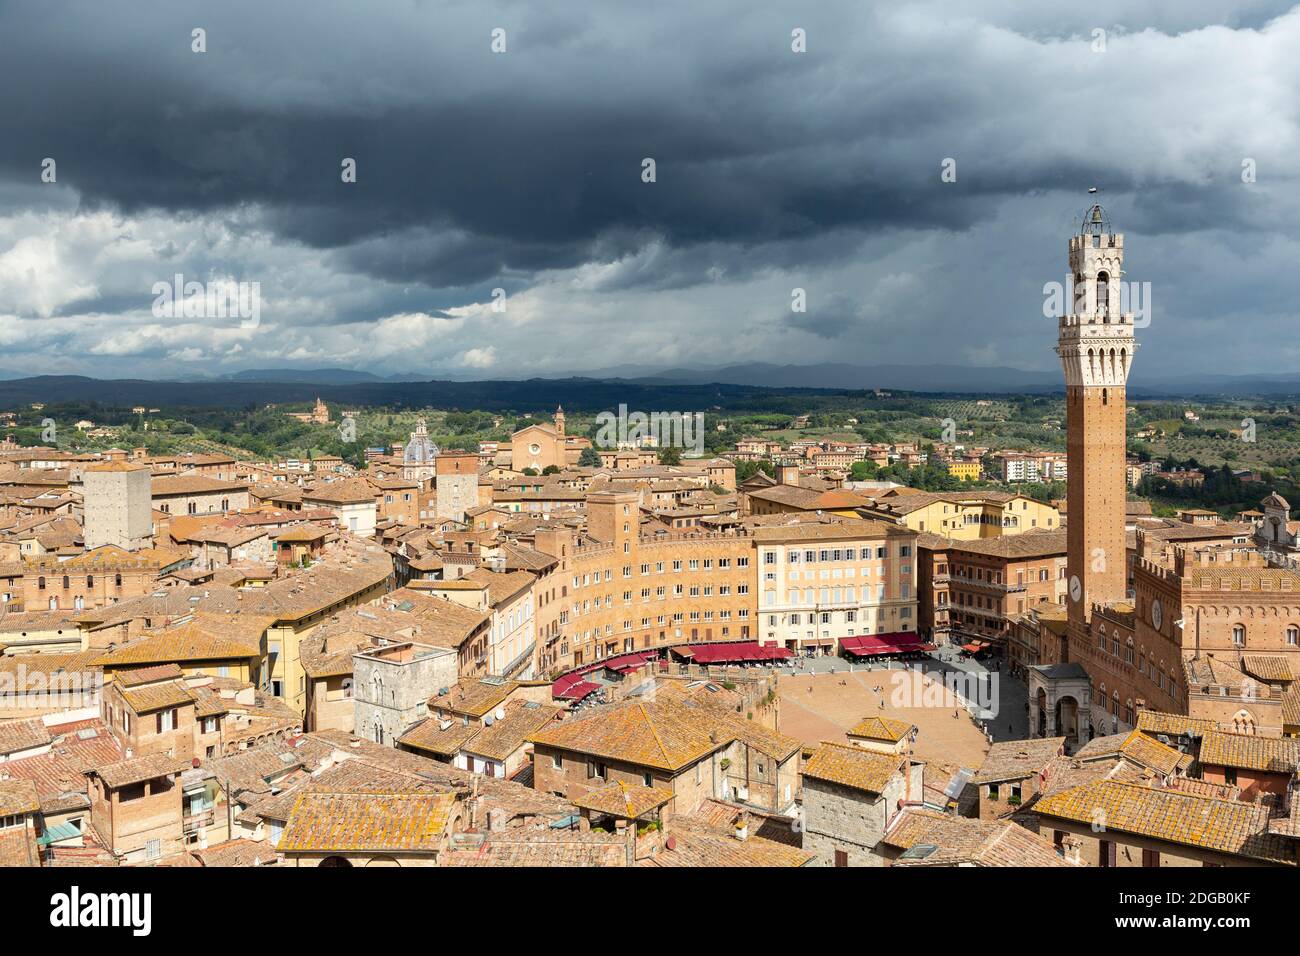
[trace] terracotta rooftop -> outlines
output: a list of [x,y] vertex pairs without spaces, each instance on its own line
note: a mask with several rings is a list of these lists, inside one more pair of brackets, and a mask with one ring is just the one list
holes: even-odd
[[1217,730],[1217,723],[1213,720],[1150,710],[1139,711],[1137,729],[1149,734],[1160,734],[1174,736],[1181,736],[1189,733],[1200,736],[1209,731]]
[[916,730],[915,726],[907,722],[876,716],[872,716],[865,719],[846,732],[847,736],[892,742],[897,742],[903,739]]
[[1075,753],[1075,758],[1084,761],[1105,757],[1121,756],[1133,762],[1166,775],[1187,770],[1193,762],[1192,757],[1175,750],[1136,729],[1127,733],[1095,738]]
[[464,722],[460,719],[451,719],[444,730],[436,716],[423,720],[411,727],[399,737],[398,743],[405,747],[442,757],[451,757],[459,753],[464,744],[474,737],[481,729],[479,724]]
[[441,709],[453,714],[466,716],[477,719],[491,712],[521,686],[517,681],[510,680],[502,682],[468,678],[462,678],[448,689],[448,693],[437,695],[429,699],[428,706],[431,711]]
[[1230,767],[1271,773],[1294,774],[1300,761],[1300,739],[1258,736],[1212,731],[1206,733],[1202,739],[1199,755],[1200,763],[1204,765]]
[[1195,795],[1174,790],[1106,780],[1084,785],[1039,800],[1033,809],[1040,817],[1057,818],[1091,826],[1099,823],[1108,830],[1151,838],[1190,847],[1277,862],[1295,863],[1294,847],[1288,847],[1282,839],[1268,832],[1269,817],[1267,806]]
[[648,860],[639,861],[638,865],[665,867],[747,868],[752,867],[798,867],[808,865],[814,857],[811,852],[751,834],[744,842],[736,838],[734,827],[720,827],[692,814],[671,817],[667,825],[662,849]]
[[453,837],[451,846],[439,859],[439,866],[460,867],[610,867],[627,865],[627,842],[621,835],[565,829],[557,830],[516,829],[496,832],[459,834]]
[[275,847],[269,841],[240,838],[229,840],[200,849],[191,850],[191,854],[203,867],[239,867],[277,865],[282,859]]
[[972,779],[972,783],[978,785],[1026,778],[1041,771],[1056,756],[1063,751],[1065,737],[1004,741],[993,744],[985,758],[984,763]]
[[193,619],[171,628],[143,636],[100,654],[95,663],[108,669],[129,665],[171,662],[209,661],[232,659],[256,659],[262,656],[262,634],[275,620],[270,618],[250,616],[231,619],[224,616],[196,615]]
[[232,482],[196,475],[179,475],[175,476],[159,476],[152,479],[152,494],[155,498],[176,495],[187,495],[245,491],[249,488],[248,482]]
[[48,744],[52,738],[43,721],[39,718],[0,721],[0,755],[4,755],[37,748]]
[[803,767],[802,773],[805,780],[810,779],[826,781],[855,789],[878,794],[883,793],[891,779],[899,772],[907,758],[900,755],[878,753],[858,747],[824,742],[813,753]]
[[495,760],[504,761],[523,746],[532,734],[546,727],[562,712],[563,708],[549,704],[515,702],[507,708],[506,716],[502,719],[494,720],[491,726],[483,726],[477,734],[460,748],[465,752]]
[[595,812],[630,820],[634,820],[663,806],[673,800],[674,794],[671,789],[646,787],[642,785],[617,781],[606,786],[588,793],[574,801],[575,806]]
[[902,818],[885,838],[886,843],[903,849],[904,853],[893,863],[897,866],[1071,867],[1052,844],[1016,823],[1008,821],[983,821],[908,809],[903,812]]
[[1295,679],[1295,675],[1292,671],[1287,659],[1281,656],[1267,655],[1241,655],[1242,669],[1251,676],[1263,681],[1289,683]]
[[85,772],[97,774],[109,788],[116,789],[148,780],[180,773],[191,765],[187,762],[178,760],[165,754],[153,754],[119,761],[90,768]]
[[705,723],[699,720],[694,712],[673,703],[653,703],[631,702],[558,723],[532,735],[531,740],[537,744],[676,772],[724,746],[732,739],[710,734]]
[[169,662],[156,665],[118,670],[113,675],[113,680],[122,687],[128,688],[160,681],[182,678],[183,674],[178,664]]
[[25,814],[38,812],[40,807],[35,786],[29,779],[0,779],[0,816]]
[[454,793],[308,792],[300,796],[290,813],[277,849],[281,852],[435,852],[441,848],[457,801]]

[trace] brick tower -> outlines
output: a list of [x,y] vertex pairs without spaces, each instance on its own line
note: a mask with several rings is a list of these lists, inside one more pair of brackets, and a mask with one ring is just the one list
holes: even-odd
[[1132,313],[1121,313],[1121,285],[1124,248],[1122,234],[1113,233],[1103,207],[1092,204],[1084,214],[1079,232],[1069,239],[1069,264],[1074,284],[1072,309],[1060,318],[1057,351],[1063,366],[1067,390],[1068,470],[1067,478],[1068,608],[1071,642],[1085,640],[1091,606],[1122,600],[1126,597],[1125,478],[1126,380],[1136,347]]

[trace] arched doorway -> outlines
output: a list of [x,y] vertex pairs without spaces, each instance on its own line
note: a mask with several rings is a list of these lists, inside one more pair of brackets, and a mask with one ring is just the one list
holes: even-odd
[[1045,689],[1040,687],[1037,693],[1037,715],[1038,719],[1037,736],[1042,738],[1047,736],[1047,720],[1048,710],[1047,695]]
[[1056,702],[1056,735],[1065,737],[1066,748],[1071,748],[1079,744],[1079,706],[1077,700],[1071,696],[1063,696]]
[[330,867],[337,867],[350,868],[352,865],[350,861],[340,856],[330,856],[323,859],[319,865],[321,868]]

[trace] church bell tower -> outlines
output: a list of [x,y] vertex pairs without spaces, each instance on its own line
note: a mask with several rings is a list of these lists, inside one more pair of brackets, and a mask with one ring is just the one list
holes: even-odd
[[1121,285],[1124,248],[1123,235],[1113,232],[1103,207],[1095,203],[1085,211],[1078,232],[1069,239],[1068,256],[1074,291],[1069,313],[1060,317],[1057,348],[1065,374],[1068,447],[1067,476],[1068,612],[1071,641],[1084,639],[1092,605],[1121,601],[1126,597],[1126,482],[1125,478],[1126,382],[1135,349],[1133,314],[1121,312]]

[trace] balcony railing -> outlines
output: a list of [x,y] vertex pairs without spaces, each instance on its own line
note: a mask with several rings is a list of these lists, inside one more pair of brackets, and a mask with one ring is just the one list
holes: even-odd
[[519,670],[532,656],[537,643],[533,642],[528,645],[523,651],[504,668],[501,675],[508,678]]
[[187,814],[183,816],[183,833],[188,834],[198,831],[199,829],[212,826],[215,816],[213,809],[208,809],[195,814]]

